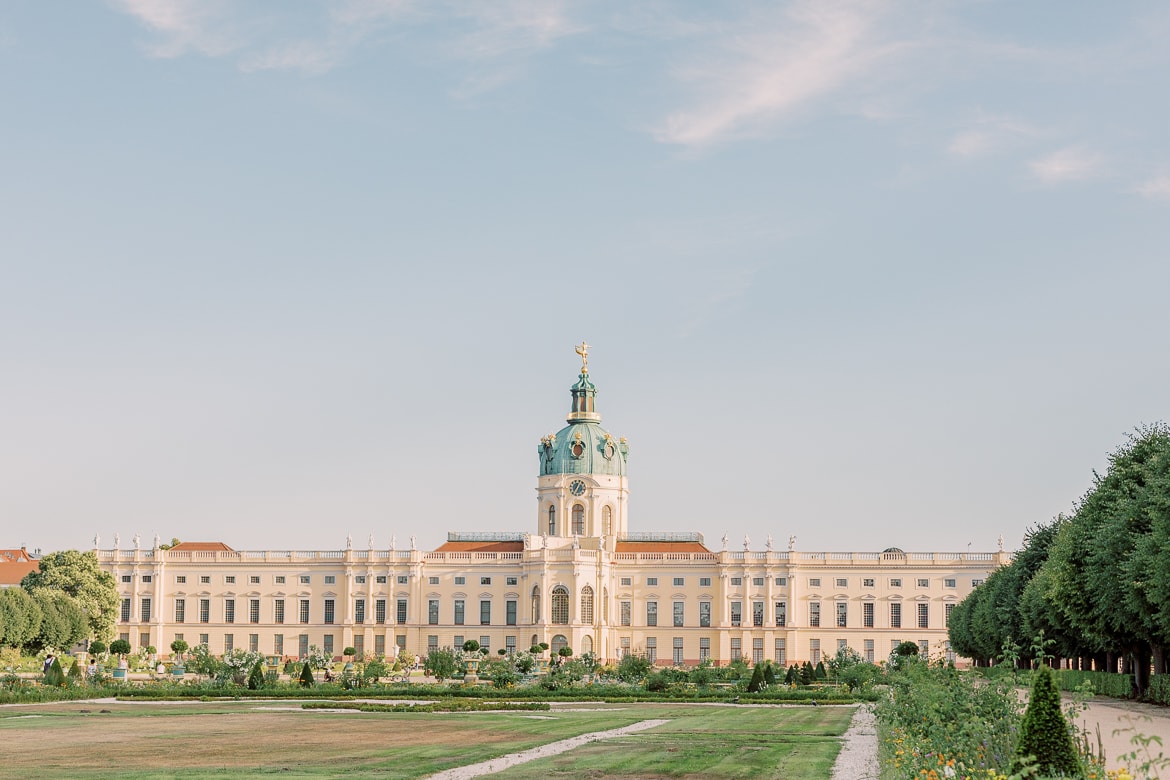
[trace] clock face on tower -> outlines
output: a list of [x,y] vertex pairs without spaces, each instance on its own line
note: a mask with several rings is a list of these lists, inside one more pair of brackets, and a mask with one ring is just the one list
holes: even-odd
[[569,488],[570,493],[575,496],[582,496],[586,490],[586,485],[583,481],[578,479],[579,480],[574,480],[570,483]]

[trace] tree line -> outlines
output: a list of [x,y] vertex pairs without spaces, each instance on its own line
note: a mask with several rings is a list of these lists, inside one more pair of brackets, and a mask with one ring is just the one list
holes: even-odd
[[1014,657],[1025,663],[1046,659],[1067,660],[1072,668],[1132,672],[1136,694],[1144,695],[1150,673],[1166,673],[1166,649],[1170,644],[1170,428],[1162,423],[1137,428],[1110,456],[1105,475],[1094,472],[1093,485],[1075,505],[1071,515],[1058,515],[1052,522],[1031,528],[1012,563],[994,572],[954,608],[948,626],[953,649],[983,665]]
[[39,570],[24,576],[19,587],[0,590],[0,645],[36,652],[46,648],[65,650],[87,639],[107,640],[112,636],[119,600],[113,576],[101,570],[94,553],[70,550],[47,554],[38,560]]

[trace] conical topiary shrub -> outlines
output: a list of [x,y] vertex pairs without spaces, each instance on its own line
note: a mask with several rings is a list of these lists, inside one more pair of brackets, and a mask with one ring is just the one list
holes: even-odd
[[827,680],[827,672],[823,662],[819,661],[818,662],[815,668],[815,675],[816,679],[821,680]]
[[800,677],[797,666],[794,664],[788,667],[785,679],[785,683],[789,685],[794,685],[799,683]]
[[1030,701],[1020,726],[1020,736],[1016,751],[1017,759],[1013,767],[1013,773],[1023,768],[1020,759],[1034,755],[1039,776],[1056,776],[1081,777],[1081,769],[1070,731],[1060,707],[1060,696],[1052,669],[1042,664],[1035,672]]
[[58,658],[55,658],[44,676],[44,685],[51,687],[59,687],[65,685],[66,680],[64,671]]
[[756,664],[747,689],[749,693],[759,692],[765,686],[763,668],[763,664]]
[[262,688],[265,680],[264,676],[263,665],[261,661],[257,660],[252,667],[247,680],[247,687],[251,690],[256,690]]
[[314,679],[309,662],[306,662],[302,665],[302,669],[299,678],[300,685],[303,687],[311,687],[314,683]]
[[764,672],[763,670],[764,681],[767,686],[773,686],[776,684],[777,680],[773,665],[770,661],[764,663]]

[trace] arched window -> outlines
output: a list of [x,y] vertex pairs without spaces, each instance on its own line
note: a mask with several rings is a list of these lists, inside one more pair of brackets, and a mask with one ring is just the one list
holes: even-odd
[[593,623],[594,605],[594,594],[591,586],[585,585],[581,590],[581,607],[580,618],[581,622],[591,625]]
[[607,625],[609,620],[608,613],[608,605],[609,601],[608,596],[608,589],[603,587],[602,602],[602,622]]
[[602,515],[602,533],[607,536],[612,533],[612,508],[608,505],[603,508]]
[[584,512],[584,507],[580,504],[575,504],[572,509],[572,521],[573,533],[576,535],[584,535],[585,531]]
[[593,653],[593,643],[591,635],[583,635],[581,643],[581,647],[582,653]]
[[548,535],[555,535],[556,531],[556,513],[555,506],[549,506],[548,513]]
[[537,634],[533,634],[531,639],[530,648],[538,646],[539,642],[539,637]]
[[553,637],[550,648],[551,654],[555,656],[559,651],[561,649],[568,646],[567,638],[563,635],[558,634]]
[[537,624],[541,622],[541,615],[540,602],[541,598],[539,585],[533,587],[532,596],[532,623]]
[[558,585],[551,592],[552,623],[557,624],[567,624],[569,621],[569,595],[567,589],[563,586]]

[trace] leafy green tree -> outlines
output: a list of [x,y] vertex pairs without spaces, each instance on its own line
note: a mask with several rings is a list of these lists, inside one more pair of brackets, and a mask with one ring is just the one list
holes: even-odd
[[0,625],[4,629],[3,643],[12,647],[21,648],[31,644],[38,634],[42,618],[41,610],[36,600],[24,590],[17,588],[7,588],[0,591]]
[[170,643],[170,648],[180,661],[189,648],[189,644],[183,639],[176,639]]
[[645,656],[633,654],[628,654],[618,663],[617,675],[620,680],[627,683],[638,683],[645,679],[653,666]]
[[[1019,760],[1034,755],[1039,776],[1079,777],[1083,775],[1070,730],[1061,710],[1060,696],[1053,671],[1046,665],[1041,665],[1035,672],[1031,698],[1021,724],[1016,754]],[[1023,766],[1018,760],[1013,771],[1019,771]]]
[[95,553],[69,550],[45,554],[39,561],[39,570],[26,575],[21,584],[24,589],[31,592],[41,588],[59,589],[76,599],[86,615],[89,628],[89,636],[97,639],[108,640],[113,634],[119,599],[114,577],[101,569]]
[[108,650],[106,643],[101,640],[92,640],[89,645],[89,651],[92,655],[99,656]]
[[115,655],[126,655],[130,653],[131,648],[128,640],[122,639],[116,639],[109,644],[109,652]]
[[443,647],[430,651],[424,662],[424,671],[429,675],[434,677],[440,682],[453,677],[460,671],[457,653],[450,647]]
[[42,618],[37,636],[31,644],[37,648],[54,648],[67,649],[81,641],[89,634],[89,628],[85,614],[77,601],[63,591],[40,588],[31,593],[41,611]]

